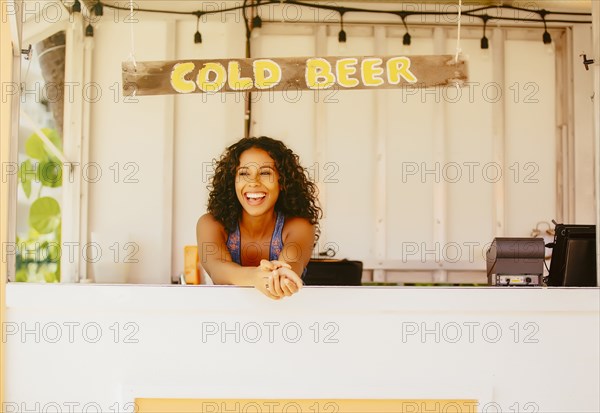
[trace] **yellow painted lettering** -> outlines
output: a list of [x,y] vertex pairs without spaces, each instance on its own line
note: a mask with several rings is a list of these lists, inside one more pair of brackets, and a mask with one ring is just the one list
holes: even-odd
[[282,69],[277,63],[269,59],[258,59],[253,62],[254,77],[256,88],[261,89],[269,89],[275,87],[280,83],[282,76]]
[[[201,68],[198,74],[197,81],[198,87],[204,92],[217,92],[221,90],[227,81],[227,74],[223,64],[212,62],[208,62]],[[211,80],[211,74],[213,78]]]
[[355,87],[359,84],[359,80],[355,78],[349,77],[357,72],[356,66],[359,60],[355,58],[344,58],[340,59],[336,62],[337,76],[338,82],[341,86],[349,88]]
[[172,87],[176,92],[181,93],[190,93],[195,91],[196,86],[193,80],[186,80],[185,76],[192,72],[196,66],[190,62],[186,62],[184,63],[177,63],[173,68],[171,72],[170,81]]
[[362,62],[361,68],[363,84],[366,86],[378,86],[384,83],[383,79],[379,76],[383,74],[384,70],[379,66],[383,63],[381,58],[365,58]]
[[410,58],[406,57],[396,57],[390,58],[387,62],[387,72],[388,82],[391,84],[399,84],[402,78],[409,83],[416,83],[418,79],[410,70],[411,63]]
[[238,61],[230,61],[228,65],[228,82],[229,88],[236,91],[246,90],[252,88],[254,84],[252,79],[248,77],[241,77],[241,69],[240,65]]
[[336,80],[332,70],[331,64],[326,59],[320,58],[311,58],[307,60],[305,76],[307,87],[310,89],[325,89],[330,88],[334,84]]

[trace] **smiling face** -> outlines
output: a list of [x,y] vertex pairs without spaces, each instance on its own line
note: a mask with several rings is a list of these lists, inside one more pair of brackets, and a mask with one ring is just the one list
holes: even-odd
[[275,162],[267,152],[261,149],[253,147],[243,152],[240,156],[240,160],[236,175],[235,184],[236,194],[241,205],[244,211],[252,216],[260,216],[266,213],[272,213],[278,198],[280,190],[279,185],[279,174],[276,169]]

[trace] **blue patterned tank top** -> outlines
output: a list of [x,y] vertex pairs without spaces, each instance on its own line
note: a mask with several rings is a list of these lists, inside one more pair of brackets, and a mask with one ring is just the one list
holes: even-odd
[[[277,212],[275,227],[271,239],[269,253],[269,261],[278,260],[283,248],[282,232],[285,221],[284,213]],[[234,232],[228,234],[226,245],[228,250],[229,251],[233,261],[239,265],[241,265],[241,237],[238,223]],[[302,278],[306,273],[307,269],[305,267],[301,276]]]
[[[284,216],[281,212],[277,212],[275,227],[271,239],[269,253],[269,260],[278,260],[283,248],[282,232],[285,220]],[[227,248],[229,251],[234,262],[241,265],[241,239],[239,226],[239,222],[234,232],[230,233],[227,240]]]

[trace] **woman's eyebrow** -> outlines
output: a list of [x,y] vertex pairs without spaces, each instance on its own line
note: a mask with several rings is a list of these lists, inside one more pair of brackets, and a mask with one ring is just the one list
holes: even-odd
[[256,165],[244,166],[238,166],[236,170],[238,171],[243,169],[246,170],[251,168],[256,169],[258,167],[258,169],[268,169],[275,170],[275,167],[272,165],[266,164],[268,165],[264,165],[260,166]]

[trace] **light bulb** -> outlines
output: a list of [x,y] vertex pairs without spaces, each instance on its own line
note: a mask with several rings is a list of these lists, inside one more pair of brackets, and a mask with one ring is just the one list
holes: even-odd
[[483,61],[489,61],[491,54],[491,52],[489,48],[485,49],[481,49],[481,57]]
[[94,5],[93,10],[95,15],[98,16],[103,16],[103,6],[101,2],[99,1]]
[[257,29],[262,27],[262,20],[260,16],[258,15],[256,15],[252,20],[252,27],[253,29]]

